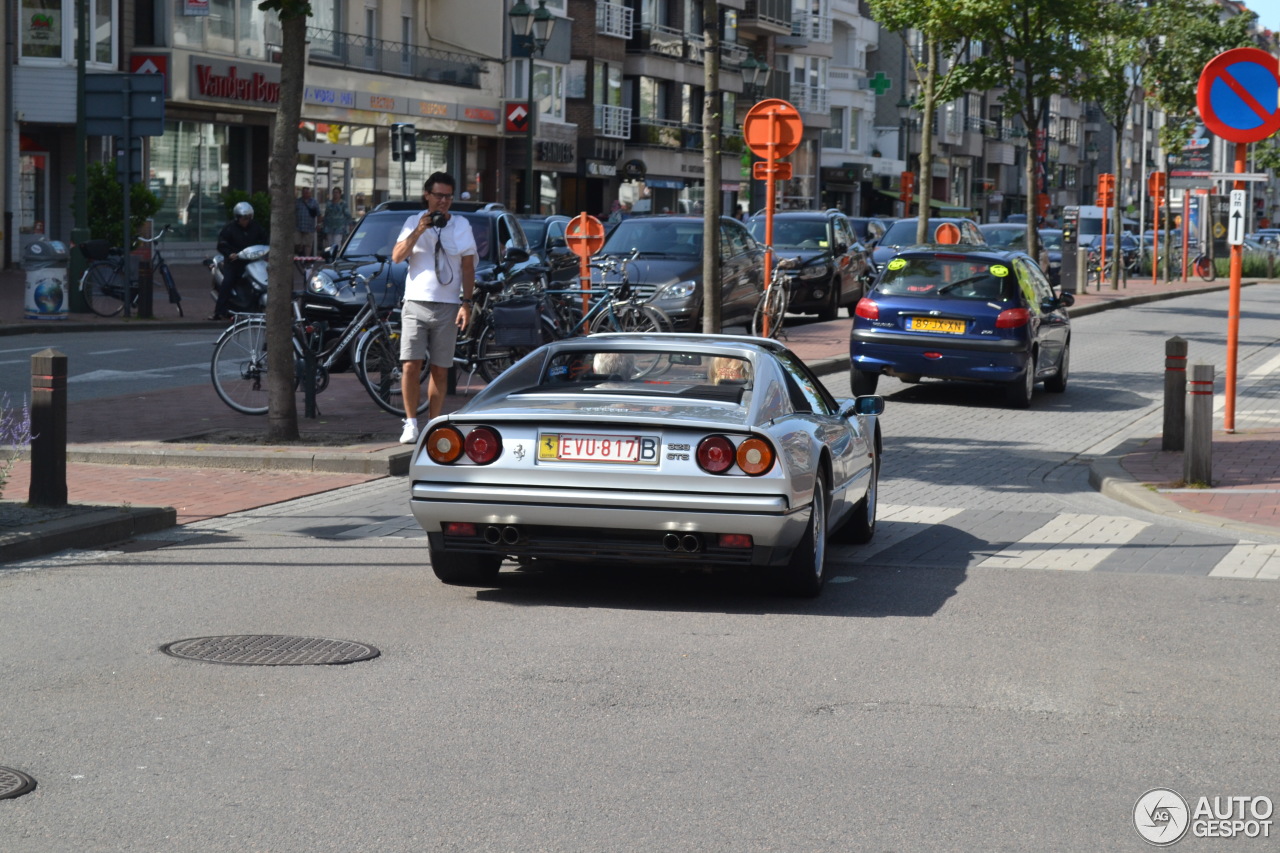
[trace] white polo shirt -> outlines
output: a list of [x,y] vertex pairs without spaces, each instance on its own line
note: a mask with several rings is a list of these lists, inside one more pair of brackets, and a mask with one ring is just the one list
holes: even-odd
[[[468,220],[458,215],[452,215],[443,229],[428,227],[419,238],[409,254],[404,298],[409,300],[460,304],[462,293],[461,258],[466,255],[477,256],[477,249],[472,229]],[[420,219],[430,215],[427,210],[408,218],[396,242],[406,239],[417,226]],[[440,251],[436,252],[437,240],[440,244]]]

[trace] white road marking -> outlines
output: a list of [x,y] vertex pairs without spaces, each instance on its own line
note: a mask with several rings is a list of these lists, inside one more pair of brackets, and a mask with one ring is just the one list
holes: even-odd
[[174,365],[163,368],[144,370],[97,370],[67,378],[69,383],[124,381],[151,377],[156,378],[164,378],[183,371],[206,371],[210,368],[208,362],[181,365]]
[[1265,579],[1280,579],[1280,546],[1245,541],[1237,544],[1210,572],[1210,576],[1218,577]]
[[116,349],[91,352],[87,354],[95,356],[103,355],[133,352],[135,348],[125,348],[123,349]]
[[977,568],[1018,568],[1073,571],[1090,571],[1118,548],[1124,546],[1149,525],[1134,519],[1070,513],[1065,513],[1058,516],[1012,545],[979,564]]

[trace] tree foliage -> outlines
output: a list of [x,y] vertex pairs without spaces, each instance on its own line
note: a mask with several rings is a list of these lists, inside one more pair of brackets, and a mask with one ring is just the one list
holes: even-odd
[[[89,217],[88,224],[91,238],[108,240],[117,245],[122,239],[123,203],[123,186],[118,180],[114,163],[106,164],[100,162],[87,164],[87,188]],[[132,183],[130,187],[130,234],[135,235],[142,233],[145,222],[160,210],[162,203],[159,197],[143,183]]]

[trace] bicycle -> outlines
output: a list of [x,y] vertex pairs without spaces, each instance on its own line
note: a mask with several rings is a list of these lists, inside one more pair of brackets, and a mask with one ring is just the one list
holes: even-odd
[[1196,274],[1204,281],[1211,282],[1216,279],[1216,272],[1214,259],[1203,253],[1196,256],[1192,263],[1192,268]]
[[777,339],[782,329],[784,316],[789,304],[791,278],[787,271],[801,267],[800,257],[779,259],[775,262],[770,282],[762,294],[753,314],[751,332],[753,336]]
[[[380,273],[368,277],[356,274],[349,286],[353,289],[363,286],[366,297],[365,303],[340,334],[330,337],[325,321],[308,321],[303,315],[299,299],[293,302],[292,342],[295,358],[294,389],[302,386],[308,361],[314,360],[314,374],[311,378],[317,395],[327,388],[331,372],[343,354],[350,350],[352,367],[364,387],[379,407],[392,414],[403,415],[402,407],[398,405],[400,393],[399,331],[391,320],[394,309],[382,317],[368,282]],[[215,392],[232,410],[251,415],[267,414],[268,409],[267,327],[264,314],[237,314],[235,322],[223,332],[215,343],[210,370]],[[424,393],[418,412],[426,411],[428,400]],[[388,258],[380,255],[376,258],[384,268]]]
[[[637,332],[660,333],[674,331],[674,325],[668,315],[660,309],[647,303],[631,286],[629,279],[629,267],[639,254],[637,250],[624,257],[610,257],[590,263],[589,268],[600,271],[600,285],[584,290],[580,288],[544,289],[543,292],[553,298],[553,309],[556,319],[556,335],[558,339],[605,332]],[[592,299],[584,317],[580,300],[585,293]],[[607,281],[613,275],[620,275],[617,282]]]
[[[126,286],[132,283],[130,307],[136,309],[141,299],[141,283],[127,270],[131,255],[111,246],[107,240],[91,240],[81,244],[81,251],[90,262],[78,285],[85,303],[94,314],[104,317],[116,316],[123,310]],[[166,224],[157,235],[151,238],[137,237],[138,242],[153,245],[152,272],[159,275],[167,291],[169,303],[175,306],[178,316],[183,317],[181,298],[168,265],[161,252],[160,243],[173,227]]]

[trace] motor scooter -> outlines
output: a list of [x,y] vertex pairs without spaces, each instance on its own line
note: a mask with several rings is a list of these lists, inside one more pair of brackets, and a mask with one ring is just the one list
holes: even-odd
[[[265,313],[268,289],[268,272],[267,257],[270,246],[263,244],[248,246],[239,252],[239,258],[247,262],[239,281],[228,299],[228,310],[235,313]],[[225,259],[220,252],[207,259],[202,262],[211,271],[211,295],[216,305],[218,297],[218,290],[223,281]]]

